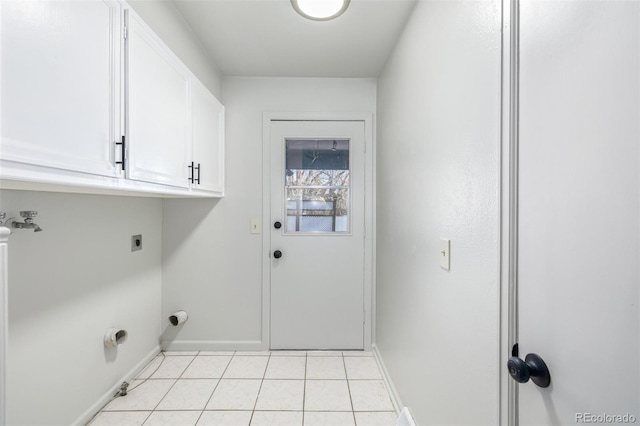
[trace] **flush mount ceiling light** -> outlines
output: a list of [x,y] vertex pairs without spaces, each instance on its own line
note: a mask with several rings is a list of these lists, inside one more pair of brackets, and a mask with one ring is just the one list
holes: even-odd
[[350,0],[291,0],[292,5],[297,12],[304,17],[313,20],[322,21],[334,19],[345,12],[349,4]]

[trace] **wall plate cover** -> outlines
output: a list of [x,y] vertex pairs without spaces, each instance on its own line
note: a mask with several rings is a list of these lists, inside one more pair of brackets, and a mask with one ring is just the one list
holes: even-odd
[[439,254],[440,258],[440,266],[446,270],[450,270],[450,240],[445,238],[440,238],[440,250]]
[[261,221],[258,219],[252,218],[250,224],[250,230],[251,234],[260,234],[261,232]]
[[143,235],[139,234],[137,235],[133,235],[131,238],[131,250],[132,252],[141,250],[142,248],[142,236]]

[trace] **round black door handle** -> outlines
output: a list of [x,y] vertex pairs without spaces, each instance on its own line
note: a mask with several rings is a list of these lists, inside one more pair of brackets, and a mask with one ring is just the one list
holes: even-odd
[[513,357],[509,358],[507,365],[510,376],[519,383],[526,383],[530,379],[538,386],[544,388],[549,387],[551,379],[548,368],[543,360],[537,354],[531,353],[526,356],[524,361],[517,357]]
[[276,229],[280,229],[282,225],[281,222],[277,221],[274,224],[274,228]]
[[277,259],[281,258],[283,254],[282,253],[280,250],[275,250],[273,253],[273,257]]

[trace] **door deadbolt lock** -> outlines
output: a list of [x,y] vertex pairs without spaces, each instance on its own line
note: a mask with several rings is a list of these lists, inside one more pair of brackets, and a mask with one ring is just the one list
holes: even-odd
[[280,250],[275,250],[273,253],[273,257],[277,259],[281,258],[283,254],[282,253]]
[[277,221],[274,224],[274,228],[276,229],[280,229],[282,225],[281,222]]

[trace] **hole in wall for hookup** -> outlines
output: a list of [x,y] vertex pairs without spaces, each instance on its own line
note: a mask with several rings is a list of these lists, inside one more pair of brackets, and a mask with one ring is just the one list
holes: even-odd
[[188,321],[189,317],[186,311],[182,310],[178,310],[168,316],[167,325],[163,331],[160,338],[161,344],[163,350],[167,350],[168,345],[169,345],[174,341],[185,324]]
[[117,328],[109,328],[106,332],[103,338],[104,352],[105,360],[108,362],[113,362],[117,359],[118,347],[126,342],[128,338],[128,333],[126,330]]

